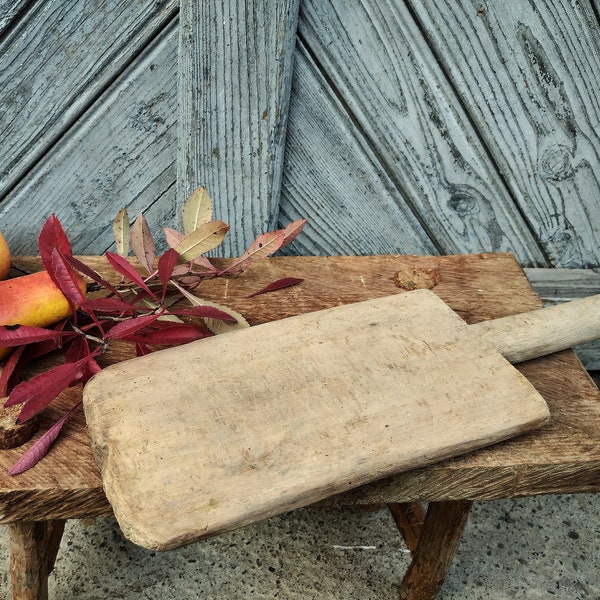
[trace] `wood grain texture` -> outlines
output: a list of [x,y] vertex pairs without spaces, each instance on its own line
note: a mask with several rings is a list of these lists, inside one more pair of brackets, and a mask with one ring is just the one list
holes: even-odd
[[[536,292],[546,305],[550,305],[564,302],[583,297],[600,294],[600,273],[591,269],[567,269],[556,268],[552,269],[525,269],[526,274]],[[600,371],[600,340],[585,344],[576,346],[574,350],[588,371]]]
[[[518,367],[544,396],[551,409],[551,422],[541,430],[465,457],[396,476],[332,499],[330,503],[364,503],[499,498],[532,494],[600,491],[600,451],[597,441],[600,434],[600,393],[572,352],[563,353],[530,362]],[[513,257],[506,255],[477,255],[452,257],[389,256],[349,257],[280,257],[258,263],[239,278],[205,282],[201,293],[210,300],[230,306],[255,324],[342,304],[397,293],[396,273],[410,269],[438,270],[440,280],[433,290],[469,323],[538,308],[542,305]],[[23,449],[0,451],[0,521],[59,519],[111,514],[91,450],[82,412],[77,412],[46,458],[33,469],[17,477],[6,477],[7,470],[21,455]],[[71,388],[43,414],[42,432],[79,398],[80,389]],[[280,278],[290,276],[305,278],[299,286],[248,299],[249,294]],[[86,262],[116,282],[103,257],[83,257]],[[40,269],[39,258],[15,258],[15,264],[28,269]],[[106,360],[120,360],[132,355],[115,347]]]
[[598,265],[600,258],[600,181],[597,174],[600,169],[600,135],[598,127],[600,108],[597,91],[600,85],[600,37],[597,19],[588,1],[573,3],[567,0],[545,3],[511,1],[499,3],[465,2],[455,0],[441,4],[428,0],[409,0],[412,10],[505,180],[519,208],[526,217],[551,266],[579,268]]
[[161,239],[160,228],[165,225],[178,226],[178,218],[175,207],[177,98],[176,94],[177,24],[175,19],[99,99],[91,110],[59,140],[0,205],[2,228],[13,253],[37,252],[37,237],[46,218],[53,212],[60,218],[76,252],[103,252],[113,244],[112,221],[120,207],[127,207],[131,219],[144,212],[155,234]]
[[418,543],[421,537],[423,525],[426,514],[425,508],[421,502],[414,502],[410,503],[389,503],[387,506],[408,548],[412,554],[417,549]]
[[513,363],[518,363],[594,341],[600,340],[600,295],[594,295],[530,312],[479,323],[472,326],[469,333],[475,337],[484,339],[509,361]]
[[433,254],[437,252],[436,245],[379,163],[378,158],[357,130],[342,104],[335,96],[303,45],[299,42],[296,52],[280,207],[280,220],[282,224],[301,218],[307,218],[308,222],[301,236],[284,250],[285,254],[319,254],[323,255],[385,253],[392,252],[422,254]]
[[11,27],[15,26],[17,19],[21,17],[31,3],[31,0],[2,0],[0,3],[0,37]]
[[176,14],[178,4],[172,0],[135,3],[104,0],[100,2],[77,2],[67,5],[58,1],[39,2],[11,27],[0,44],[0,86],[4,100],[0,121],[0,132],[3,142],[3,151],[0,157],[0,198],[4,197],[28,172],[119,75],[133,59]]
[[536,292],[545,303],[552,303],[563,302],[600,293],[600,272],[590,269],[563,269],[559,268],[547,269],[527,269],[523,270]]
[[53,569],[56,556],[65,525],[64,521],[50,521],[48,522],[22,522],[9,524],[8,530],[9,534],[10,560],[9,566],[11,581],[11,594],[12,600],[48,600],[48,575]]
[[[351,129],[347,136],[365,137],[361,145],[369,145],[377,160],[377,166],[396,187],[396,219],[402,219],[403,213],[412,212],[410,221],[417,220],[441,254],[511,250],[523,264],[543,266],[544,259],[522,216],[518,211],[464,111],[403,2],[348,2],[344,0],[325,2],[303,1],[299,22],[299,37],[306,46],[334,94],[340,98],[348,117],[337,119],[337,126]],[[371,176],[363,185],[374,186],[374,192],[366,197],[356,194],[329,197],[326,182],[317,197],[325,196],[328,203],[326,217],[337,202],[348,215],[366,214],[366,219],[356,216],[357,227],[381,227],[380,237],[390,239],[388,251],[410,252],[407,246],[422,238],[418,227],[409,238],[396,230],[394,222],[381,226],[387,215],[374,197],[387,188]],[[314,125],[307,130],[304,122],[290,121],[290,131],[301,130],[304,148],[287,161],[286,168],[293,170],[296,181],[303,178],[310,189],[313,176],[320,183],[325,182],[331,173],[326,162],[320,174],[311,163],[304,165],[305,156],[318,151],[323,136],[318,121],[328,121],[327,108],[317,95],[294,91],[292,103],[303,103],[302,113],[310,112]],[[349,243],[344,231],[330,233],[313,206],[312,194],[303,190],[303,184],[285,189],[286,201],[300,205],[296,213],[304,212],[311,222],[314,213],[325,246],[333,240],[345,249]],[[335,152],[349,171],[355,169],[354,158],[345,146],[339,146]],[[352,247],[353,253],[368,253],[376,243],[367,237]],[[321,86],[322,80],[302,78],[301,85]]]
[[466,500],[452,502],[433,502],[429,505],[418,545],[414,553],[412,562],[402,581],[399,598],[403,600],[433,600],[441,589],[445,578],[449,570],[465,526],[473,502]]
[[113,365],[94,375],[82,392],[86,420],[106,493],[125,536],[143,547],[160,550],[171,549],[301,507],[384,476],[471,451],[540,427],[548,418],[548,408],[533,386],[490,345],[468,334],[467,325],[434,293],[423,289],[315,312],[217,336]]
[[239,256],[256,236],[273,226],[278,214],[281,175],[299,0],[253,0],[249,2],[234,0],[218,3],[183,0],[181,4],[181,48],[179,61],[180,135],[178,181],[178,201],[180,205],[197,186],[203,185],[207,187],[215,203],[216,216],[229,224],[234,232],[219,249],[219,253],[228,256]]

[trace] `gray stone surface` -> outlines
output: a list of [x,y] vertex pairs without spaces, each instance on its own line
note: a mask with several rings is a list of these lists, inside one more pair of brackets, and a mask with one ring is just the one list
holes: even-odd
[[[125,540],[113,518],[68,522],[50,584],[50,600],[97,600],[109,598],[161,600],[177,599],[228,600],[246,598],[359,600],[396,599],[401,578],[409,562],[409,554],[387,510],[367,511],[360,508],[304,509],[174,551],[156,553],[139,548]],[[528,498],[476,503],[439,600],[573,599],[600,599],[600,497],[586,494]],[[0,537],[0,598],[9,598],[7,534],[4,527]]]

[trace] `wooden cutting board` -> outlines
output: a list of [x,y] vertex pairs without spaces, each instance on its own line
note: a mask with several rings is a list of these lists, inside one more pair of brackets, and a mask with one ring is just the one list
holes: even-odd
[[[124,534],[135,543],[154,550],[173,548],[305,505],[387,475],[431,463],[503,440],[543,424],[549,416],[546,403],[530,384],[488,341],[498,340],[504,354],[519,361],[573,344],[560,327],[550,346],[540,347],[533,333],[550,329],[526,315],[468,326],[432,292],[420,290],[302,315],[221,335],[109,366],[94,377],[84,388],[84,405],[89,431],[107,495]],[[533,355],[526,350],[530,339],[536,347]],[[557,314],[553,321],[564,322],[564,315]],[[536,313],[553,314],[551,308]],[[510,339],[520,338],[513,348]],[[575,328],[576,337],[586,337]]]

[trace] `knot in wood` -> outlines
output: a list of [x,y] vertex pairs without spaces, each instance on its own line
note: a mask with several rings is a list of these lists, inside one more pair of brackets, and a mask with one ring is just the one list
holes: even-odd
[[572,178],[574,173],[572,166],[573,156],[570,148],[563,144],[554,143],[543,149],[539,157],[537,168],[538,174],[546,181],[556,182]]
[[409,291],[417,289],[431,289],[441,282],[441,275],[439,269],[428,269],[406,268],[395,274],[394,282],[396,286],[405,290]]
[[448,207],[460,217],[464,218],[479,211],[479,203],[477,198],[472,194],[467,191],[461,190],[457,190],[452,193],[450,198],[447,203]]

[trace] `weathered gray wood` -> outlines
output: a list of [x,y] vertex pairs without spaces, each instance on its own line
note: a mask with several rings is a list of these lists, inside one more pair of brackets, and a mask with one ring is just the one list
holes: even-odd
[[0,44],[0,85],[3,109],[0,113],[0,136],[2,140],[2,152],[0,156],[0,199],[17,184],[81,115],[95,102],[98,97],[169,21],[175,17],[178,3],[174,0],[131,2],[119,1],[87,2],[81,1],[68,3],[53,0],[37,3],[7,34]]
[[385,171],[381,169],[376,155],[357,131],[340,101],[335,96],[301,43],[298,44],[295,62],[280,210],[280,217],[283,223],[307,216],[308,222],[303,232],[285,252],[291,254],[315,254],[319,255],[387,253],[437,254],[436,247]]
[[31,3],[31,0],[0,0],[0,36],[4,34],[4,32],[14,25],[16,20],[26,10],[27,5]]
[[[323,74],[321,78],[297,77],[293,92],[287,151],[294,154],[286,162],[286,169],[292,172],[293,185],[286,185],[283,194],[286,202],[298,205],[296,214],[304,212],[314,222],[315,236],[320,234],[322,248],[363,253],[382,249],[370,236],[348,235],[345,230],[330,232],[335,226],[334,211],[345,212],[354,220],[356,229],[377,229],[376,238],[388,239],[387,251],[409,251],[421,237],[419,230],[406,236],[407,225],[418,220],[441,253],[478,252],[484,250],[511,250],[523,264],[544,264],[544,260],[524,219],[514,207],[514,203],[458,101],[403,3],[368,1],[361,2],[306,0],[302,5],[299,22],[299,36]],[[369,146],[377,161],[376,170],[384,176],[370,174],[360,187],[371,188],[371,193],[331,194],[329,162],[349,173],[362,168],[352,153],[352,146]],[[333,93],[340,97],[347,115],[338,110],[334,127],[350,130],[334,137],[365,137],[362,141],[348,145],[324,141],[325,135],[330,135],[331,108],[316,91],[306,91],[300,86],[324,86],[324,76]],[[398,206],[391,216],[373,196],[390,196],[389,183],[398,189],[392,194]],[[395,223],[407,213],[415,213],[401,232]],[[323,164],[315,164],[314,154],[325,157]],[[324,211],[315,211],[317,201],[326,207]],[[364,171],[354,177],[365,177]]]
[[232,232],[218,252],[225,255],[239,255],[261,233],[272,226],[277,218],[284,142],[287,118],[299,0],[266,0],[211,2],[183,0],[181,6],[180,103],[178,191],[179,205],[199,185],[206,185],[214,201],[216,216],[229,224]]
[[159,226],[168,225],[175,226],[178,222],[175,208],[177,95],[176,90],[176,71],[178,44],[177,20],[174,20],[146,50],[97,101],[92,109],[54,145],[0,205],[0,221],[13,253],[37,253],[37,236],[44,221],[52,211],[57,214],[78,253],[87,252],[101,253],[112,245],[112,221],[118,209],[126,206],[132,219],[140,212],[144,212],[158,237]]
[[525,268],[525,273],[536,292],[545,303],[552,303],[569,301],[573,299],[592,295],[600,294],[600,272],[590,269],[547,269]]
[[[525,269],[525,273],[536,292],[546,305],[560,303],[583,297],[600,294],[600,273],[590,269]],[[575,352],[588,371],[600,371],[600,342],[597,341],[575,347]]]
[[524,215],[528,220],[551,264],[560,267],[583,267],[597,265],[600,260],[600,148],[600,104],[597,91],[600,87],[600,32],[595,14],[588,1],[522,2],[518,0],[488,3],[453,0],[441,3],[433,0],[410,0],[409,4],[464,104]]

